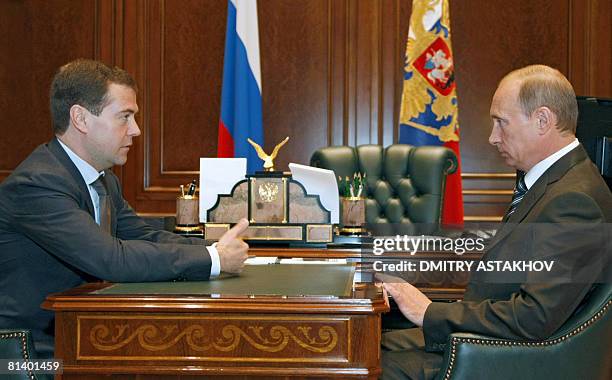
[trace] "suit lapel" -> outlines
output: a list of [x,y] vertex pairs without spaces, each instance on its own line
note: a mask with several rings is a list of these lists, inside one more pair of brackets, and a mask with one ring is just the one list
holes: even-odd
[[488,247],[489,250],[496,245],[512,232],[518,223],[522,222],[544,194],[548,185],[558,181],[564,175],[574,166],[587,158],[587,154],[582,145],[580,145],[555,162],[551,167],[547,169],[528,191],[516,210],[502,226]]
[[56,157],[71,175],[81,191],[89,214],[95,219],[95,214],[88,187],[80,173],[65,151],[61,146],[55,136],[47,145],[50,152],[56,156]]

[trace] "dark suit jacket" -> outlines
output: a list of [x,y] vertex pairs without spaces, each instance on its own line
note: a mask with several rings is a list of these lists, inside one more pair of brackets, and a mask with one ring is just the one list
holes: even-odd
[[[612,195],[582,146],[578,146],[551,166],[532,186],[508,221],[498,232],[488,248],[484,260],[527,260],[532,259],[555,260],[554,266],[568,274],[570,281],[560,281],[545,274],[524,274],[522,281],[508,282],[499,280],[499,273],[473,272],[462,303],[432,303],[426,311],[423,328],[427,351],[442,351],[451,332],[468,332],[510,339],[545,339],[557,330],[574,312],[601,274],[601,262],[609,259],[611,252],[605,234],[609,232],[609,227],[601,223],[612,221]],[[539,232],[533,234],[535,223]],[[600,223],[596,225],[584,223]]]
[[47,144],[39,146],[0,186],[0,328],[32,328],[35,342],[43,352],[53,345],[53,312],[41,310],[40,305],[48,294],[63,291],[91,280],[101,279],[116,282],[162,281],[176,279],[206,280],[210,275],[211,261],[203,240],[183,238],[168,232],[155,230],[138,217],[122,196],[118,178],[108,169],[104,177],[111,200],[112,236],[103,232],[94,219],[94,210],[87,186],[79,172],[57,140],[53,140]]

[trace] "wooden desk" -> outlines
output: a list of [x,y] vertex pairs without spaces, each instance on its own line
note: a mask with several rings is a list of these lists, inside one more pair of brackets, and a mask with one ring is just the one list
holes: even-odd
[[[42,306],[56,312],[56,341],[55,356],[63,360],[64,372],[60,379],[100,379],[102,375],[122,374],[121,379],[194,379],[203,376],[213,376],[277,378],[319,376],[323,378],[361,378],[376,379],[380,372],[381,313],[388,311],[380,290],[370,284],[359,284],[346,290],[346,296],[252,295],[171,294],[149,293],[145,290],[139,294],[109,294],[111,283],[93,283],[62,293],[49,296]],[[197,286],[197,283],[175,283],[169,286]],[[164,286],[152,282],[151,287]]]

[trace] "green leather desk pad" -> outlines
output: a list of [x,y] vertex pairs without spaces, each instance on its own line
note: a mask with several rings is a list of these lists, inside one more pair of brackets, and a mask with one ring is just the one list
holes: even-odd
[[114,284],[106,288],[98,290],[95,294],[108,295],[207,295],[213,294],[228,295],[267,295],[290,296],[323,296],[346,297],[350,296],[355,268],[353,264],[270,264],[266,265],[247,265],[240,276],[231,276],[223,274],[219,278],[208,281],[180,282],[121,283]]

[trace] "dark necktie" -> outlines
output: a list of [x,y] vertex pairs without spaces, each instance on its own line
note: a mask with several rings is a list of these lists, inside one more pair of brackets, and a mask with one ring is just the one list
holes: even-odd
[[99,218],[100,222],[99,224],[102,229],[111,235],[111,216],[110,203],[109,196],[105,187],[102,174],[100,175],[97,180],[92,183],[92,185],[96,191],[99,197]]
[[504,219],[506,220],[515,212],[527,191],[528,190],[524,178],[526,173],[522,172],[517,172],[517,180],[513,194],[512,200],[508,211]]

